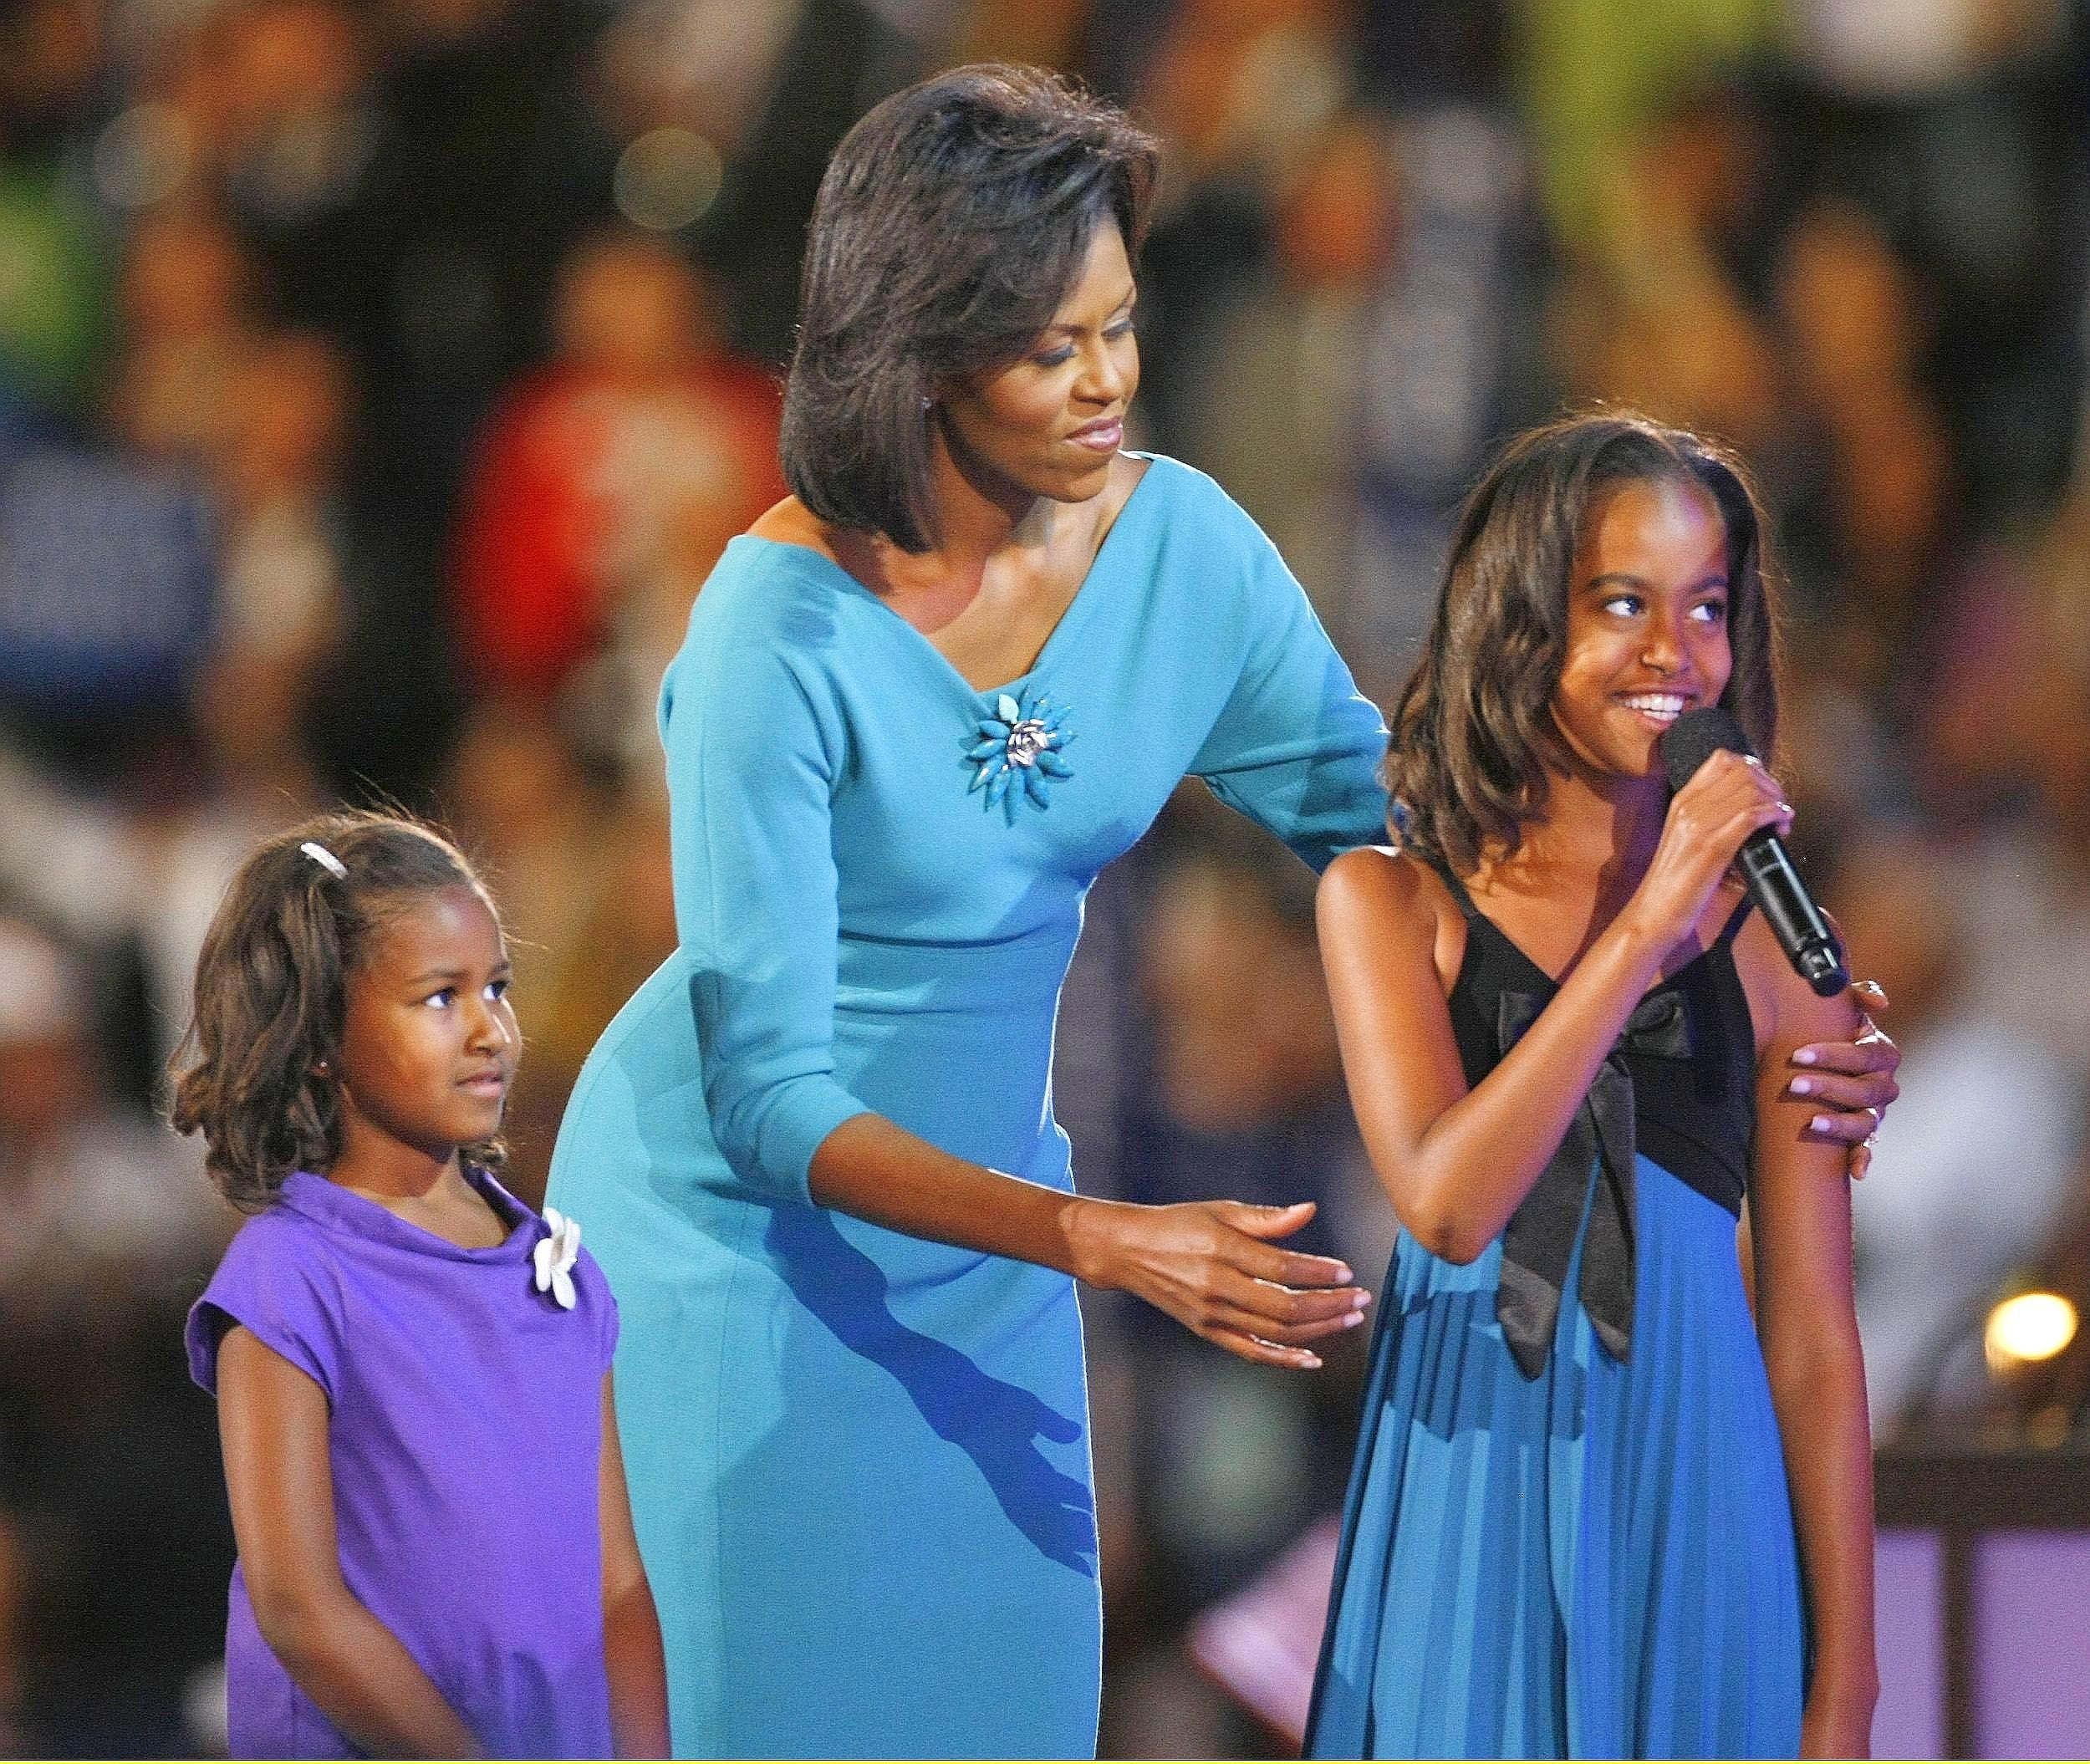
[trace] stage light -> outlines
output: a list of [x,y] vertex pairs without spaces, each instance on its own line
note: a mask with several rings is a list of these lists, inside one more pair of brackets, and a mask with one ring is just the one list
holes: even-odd
[[2065,1349],[2074,1338],[2079,1323],[2076,1308],[2066,1298],[2048,1291],[2022,1292],[2000,1302],[1990,1311],[1984,1333],[1984,1351],[1991,1374],[2001,1377],[2026,1364],[2050,1359]]

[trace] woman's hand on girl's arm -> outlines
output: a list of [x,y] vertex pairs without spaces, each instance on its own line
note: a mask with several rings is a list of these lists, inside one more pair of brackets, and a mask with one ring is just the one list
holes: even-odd
[[1279,1209],[1221,1201],[1152,1207],[1078,1196],[1015,1178],[944,1152],[882,1117],[867,1113],[846,1120],[822,1140],[809,1169],[813,1200],[895,1231],[1055,1268],[1094,1285],[1131,1292],[1206,1338],[1245,1359],[1301,1369],[1320,1364],[1305,1344],[1353,1327],[1369,1298],[1340,1262],[1278,1248],[1265,1240],[1295,1231],[1313,1216],[1311,1203]]
[[243,1328],[233,1328],[221,1343],[217,1366],[220,1424],[229,1501],[244,1578],[261,1634],[295,1682],[337,1728],[371,1756],[478,1758],[486,1755],[477,1738],[392,1632],[349,1591],[340,1572],[329,1448],[327,1397],[314,1380]]
[[[1808,1136],[1846,1149],[1850,1175],[1862,1178],[1871,1160],[1870,1138],[1899,1090],[1894,1075],[1900,1059],[1899,1050],[1864,1013],[1887,1007],[1885,994],[1874,983],[1860,981],[1838,1002],[1852,1008],[1822,1019],[1842,1027],[1791,1050],[1787,1096],[1812,1104]],[[1703,855],[1725,847],[1725,835],[1692,845],[1676,838],[1679,821],[1689,809],[1707,825],[1747,801],[1747,785],[1776,801],[1776,783],[1756,761],[1724,752],[1712,756],[1675,799],[1655,861],[1631,905],[1635,910],[1653,899],[1685,912],[1704,882]],[[1790,811],[1782,818],[1758,823],[1789,832]],[[1675,852],[1674,880],[1664,876],[1664,858]]]
[[1858,1012],[1848,997],[1818,1000],[1797,976],[1761,928],[1746,929],[1736,953],[1759,1011],[1767,997],[1777,1013],[1759,1064],[1757,1133],[1750,1210],[1757,1328],[1782,1437],[1816,1650],[1802,1734],[1803,1756],[1866,1756],[1878,1683],[1873,1639],[1872,1460],[1863,1362],[1852,1296],[1851,1220],[1842,1147],[1810,1132],[1811,1105],[1787,1094],[1788,1060],[1796,1048],[1856,1033]]
[[670,1755],[670,1729],[664,1655],[657,1614],[640,1555],[630,1507],[614,1404],[612,1374],[605,1373],[602,1389],[602,1439],[599,1500],[604,1596],[605,1652],[614,1749],[618,1758],[663,1759]]
[[1847,1037],[1811,1043],[1794,1049],[1790,1063],[1799,1069],[1786,1086],[1786,1094],[1810,1103],[1815,1110],[1807,1129],[1810,1136],[1848,1148],[1848,1171],[1853,1180],[1862,1179],[1870,1165],[1873,1139],[1887,1108],[1899,1094],[1895,1076],[1901,1058],[1899,1048],[1874,1023],[1872,1014],[1888,1008],[1888,997],[1874,981],[1854,982],[1849,992],[1858,1013],[1854,1031]]

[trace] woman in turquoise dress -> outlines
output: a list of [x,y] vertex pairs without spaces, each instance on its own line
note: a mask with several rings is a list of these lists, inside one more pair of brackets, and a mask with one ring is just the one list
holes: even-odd
[[[868,116],[837,153],[814,217],[784,427],[793,497],[732,544],[702,591],[661,695],[681,948],[612,1022],[577,1084],[555,1154],[550,1199],[582,1226],[619,1300],[619,1410],[635,1521],[664,1627],[677,1752],[745,1756],[1068,1756],[1093,1751],[1100,1674],[1100,1604],[1076,1280],[1131,1291],[1236,1354],[1308,1369],[1315,1340],[1357,1323],[1365,1298],[1341,1265],[1282,1248],[1310,1208],[1128,1206],[1077,1197],[1049,1088],[1055,1008],[1089,885],[1191,774],[1317,865],[1384,833],[1384,731],[1261,532],[1207,477],[1120,446],[1138,372],[1131,269],[1154,169],[1153,144],[1108,107],[1020,70],[968,68],[900,94]],[[1884,1104],[1892,1049],[1843,1047],[1839,1102]]]
[[[1517,441],[1474,492],[1455,543],[1430,648],[1399,701],[1391,781],[1409,810],[1400,848],[1346,854],[1321,882],[1321,936],[1349,1086],[1368,1150],[1403,1226],[1384,1288],[1307,1750],[1323,1757],[1859,1756],[1867,1750],[1873,1696],[1870,1448],[1850,1277],[1850,1216],[1842,1157],[1787,1088],[1790,1057],[1808,1041],[1856,1032],[1851,997],[1817,998],[1756,916],[1730,868],[1746,836],[1791,823],[1775,778],[1737,752],[1713,752],[1671,799],[1656,741],[1685,712],[1726,713],[1766,752],[1775,737],[1772,623],[1755,499],[1733,461],[1693,436],[1622,416],[1561,422]],[[1753,1256],[1755,1318],[1736,1252],[1746,1201]]]
[[1119,446],[1137,375],[1129,263],[1152,174],[1152,145],[1119,118],[1040,78],[975,71],[902,94],[861,124],[829,171],[809,251],[803,334],[786,410],[787,464],[799,494],[732,544],[702,591],[661,695],[681,949],[618,1015],[579,1081],[561,1132],[549,1191],[608,1272],[624,1319],[617,1388],[635,1515],[664,1625],[678,1752],[744,1756],[1073,1756],[1093,1751],[1100,1664],[1100,1604],[1076,1276],[1139,1292],[1237,1353],[1310,1366],[1310,1341],[1360,1316],[1348,1270],[1277,1246],[1308,1209],[1134,1207],[1076,1199],[1049,1087],[1055,1010],[1089,885],[1193,772],[1318,865],[1382,825],[1384,735],[1272,548],[1208,478]]

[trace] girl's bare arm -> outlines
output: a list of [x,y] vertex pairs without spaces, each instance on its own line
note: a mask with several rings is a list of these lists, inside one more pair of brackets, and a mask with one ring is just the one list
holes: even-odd
[[665,1661],[657,1614],[640,1555],[630,1507],[614,1404],[612,1376],[605,1373],[602,1391],[602,1439],[599,1498],[605,1645],[614,1749],[619,1758],[663,1758],[670,1755],[670,1732]]
[[1853,1038],[1859,1013],[1848,996],[1820,1000],[1794,974],[1759,921],[1752,921],[1737,941],[1737,956],[1761,1022],[1769,1022],[1758,1064],[1758,1123],[1749,1214],[1757,1326],[1781,1433],[1815,1639],[1815,1663],[1806,1710],[1802,1750],[1807,1757],[1866,1756],[1878,1683],[1873,1639],[1872,1459],[1863,1369],[1852,1292],[1851,1216],[1843,1148],[1808,1132],[1817,1106],[1786,1094],[1792,1051],[1807,1043]]
[[243,1328],[229,1330],[218,1349],[217,1380],[222,1442],[231,1512],[247,1590],[262,1635],[297,1685],[342,1733],[374,1756],[484,1757],[480,1742],[392,1632],[349,1592],[340,1573],[329,1447],[327,1397],[313,1379]]

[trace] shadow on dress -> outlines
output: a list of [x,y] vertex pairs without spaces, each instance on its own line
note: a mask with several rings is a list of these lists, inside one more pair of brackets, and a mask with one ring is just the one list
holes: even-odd
[[971,1456],[1010,1522],[1048,1558],[1083,1574],[1093,1573],[1097,1550],[1093,1496],[1085,1483],[1056,1469],[1038,1447],[1039,1437],[1065,1445],[1080,1439],[1080,1421],[1060,1414],[1026,1389],[987,1374],[957,1348],[899,1323],[888,1305],[888,1279],[876,1262],[845,1240],[825,1210],[785,1206],[774,1210],[766,1232],[767,1248],[799,1302],[852,1352],[879,1365],[898,1381],[933,1431]]

